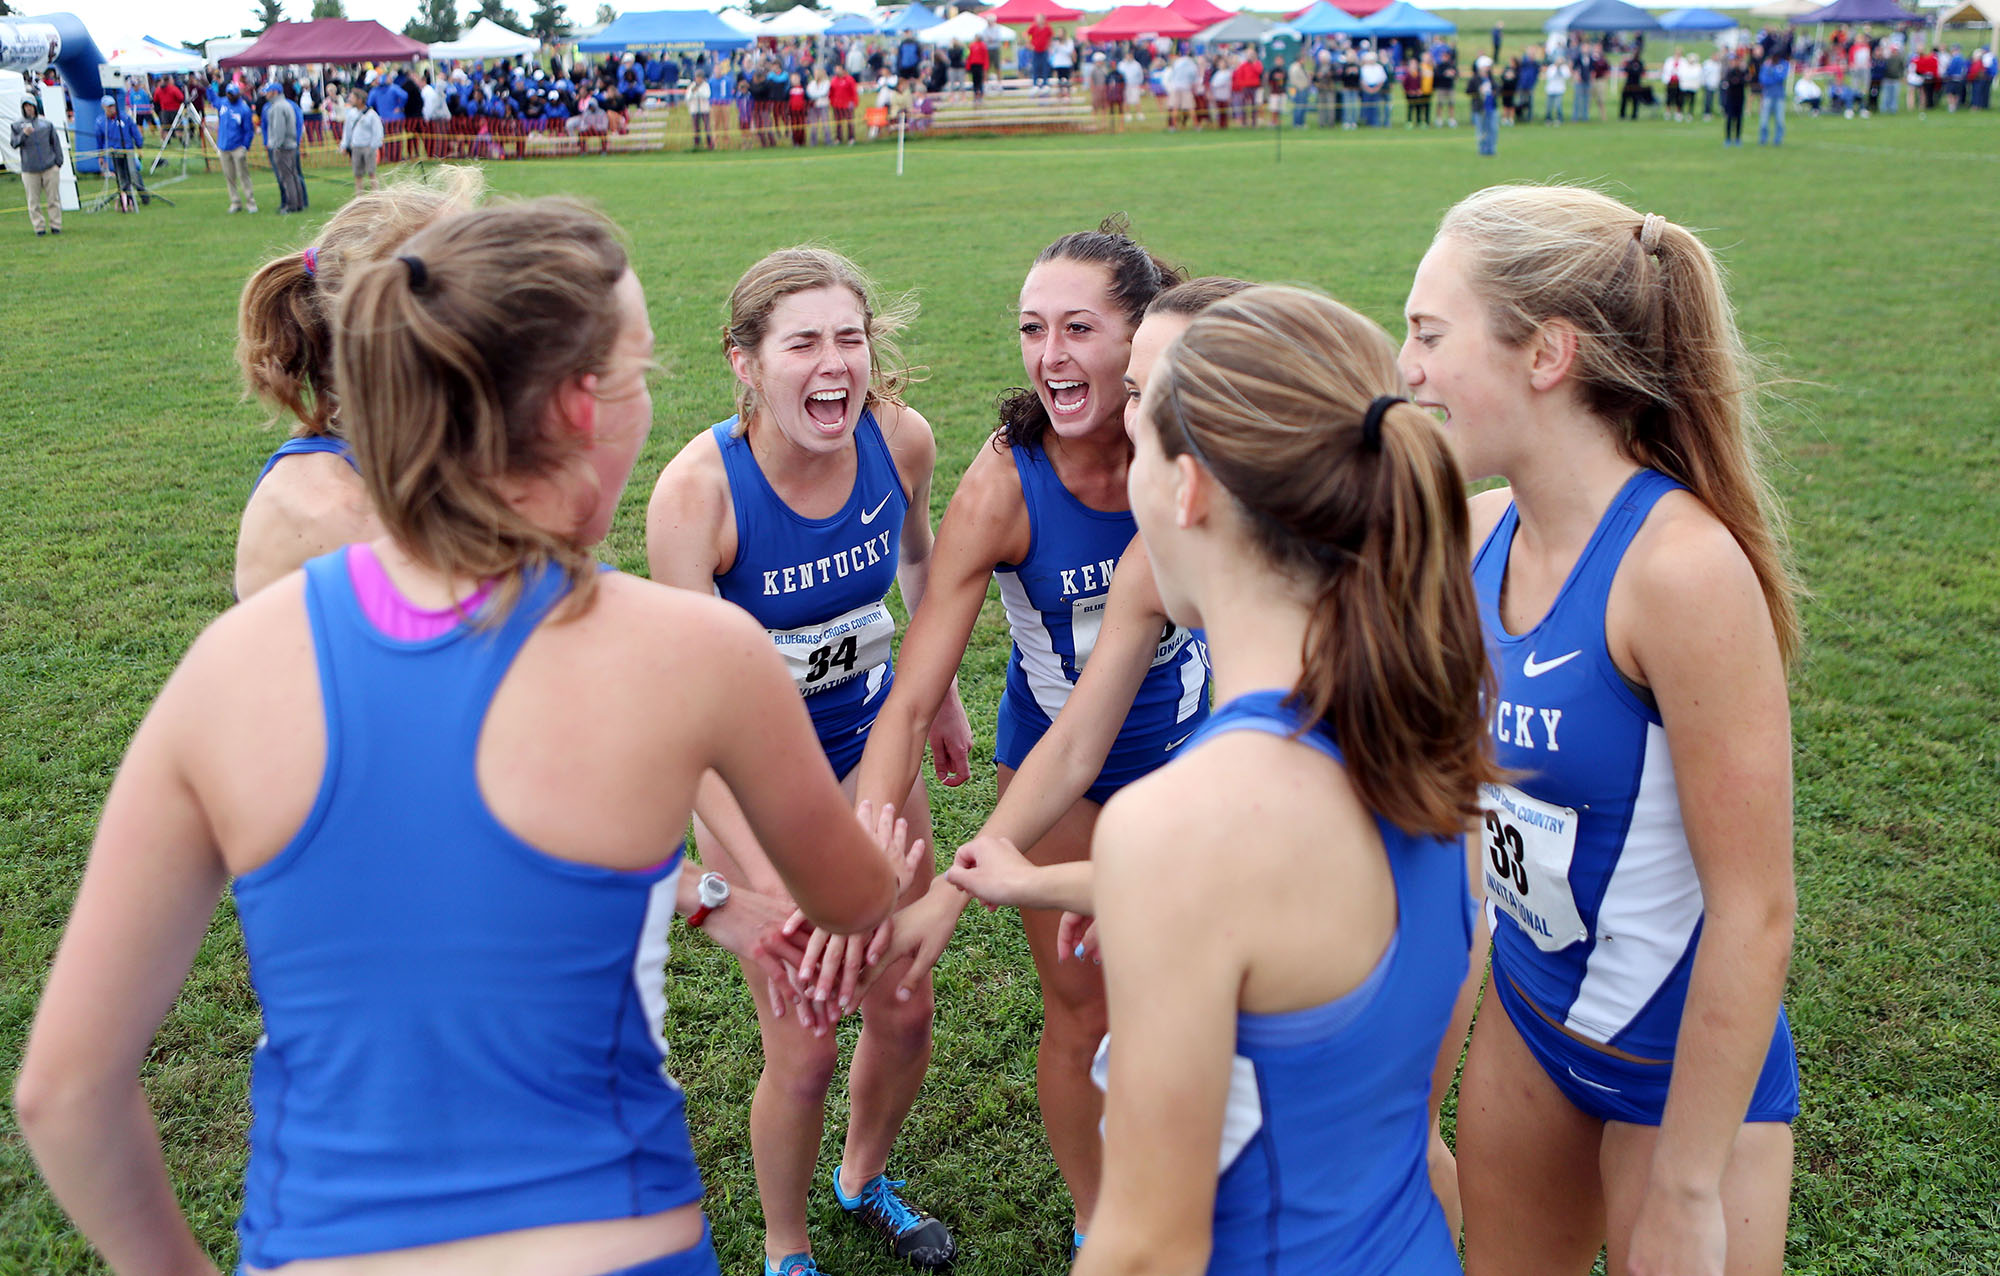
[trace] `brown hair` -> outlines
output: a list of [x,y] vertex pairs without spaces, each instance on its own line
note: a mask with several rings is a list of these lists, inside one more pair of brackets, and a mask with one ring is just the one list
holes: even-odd
[[1146,316],[1161,314],[1191,316],[1201,313],[1217,302],[1255,286],[1251,281],[1228,276],[1205,276],[1178,283],[1158,293],[1143,311]]
[[1550,322],[1560,322],[1576,334],[1577,350],[1570,374],[1586,407],[1618,431],[1620,445],[1631,458],[1686,485],[1732,533],[1758,576],[1784,660],[1795,660],[1803,642],[1796,598],[1802,590],[1788,562],[1781,507],[1761,465],[1766,439],[1758,419],[1760,368],[1742,343],[1719,264],[1698,235],[1657,215],[1644,216],[1605,194],[1577,187],[1498,186],[1473,194],[1447,212],[1437,235],[1465,245],[1471,286],[1485,299],[1496,338],[1519,347]]
[[[873,408],[884,402],[901,403],[901,394],[913,378],[895,338],[915,317],[919,307],[908,295],[882,305],[872,280],[845,256],[820,246],[799,246],[770,253],[747,270],[731,291],[728,321],[721,336],[724,354],[735,347],[753,358],[767,333],[771,314],[783,297],[828,286],[852,291],[862,309],[871,358],[870,382],[863,406]],[[745,429],[756,405],[753,391],[739,382],[736,399],[740,430]]]
[[549,427],[551,399],[565,380],[608,371],[622,319],[613,295],[629,264],[615,227],[597,211],[565,198],[542,200],[469,212],[422,230],[402,245],[402,255],[355,270],[338,305],[335,362],[347,431],[373,507],[387,530],[415,559],[448,576],[498,580],[492,616],[502,615],[518,595],[524,569],[555,563],[570,579],[572,615],[587,606],[597,573],[588,548],[531,523],[493,489],[495,478],[553,473],[581,449],[574,433]]
[[474,207],[484,192],[484,173],[474,166],[444,166],[421,178],[397,178],[376,191],[353,198],[328,219],[306,254],[294,250],[269,261],[252,275],[239,299],[237,357],[247,392],[297,419],[293,434],[300,436],[339,434],[333,385],[333,317],[338,294],[349,270],[387,256],[412,234],[442,217]]
[[1211,305],[1166,352],[1148,387],[1149,411],[1166,455],[1192,454],[1243,509],[1259,549],[1312,584],[1313,600],[1294,700],[1333,728],[1358,795],[1369,808],[1405,830],[1443,835],[1462,832],[1477,812],[1478,785],[1495,776],[1480,703],[1491,682],[1470,571],[1468,518],[1461,475],[1436,424],[1423,410],[1400,402],[1379,413],[1379,433],[1364,427],[1376,399],[1407,394],[1391,340],[1375,323],[1324,296],[1293,288],[1255,287]]
[[[1096,230],[1073,232],[1054,241],[1035,258],[1034,266],[1060,260],[1083,262],[1103,266],[1109,278],[1109,296],[1131,328],[1136,329],[1156,295],[1185,278],[1184,272],[1157,257],[1130,237],[1128,220],[1120,213],[1105,218]],[[998,401],[999,427],[994,439],[995,447],[1038,446],[1051,421],[1037,391],[1030,388],[1015,387],[1002,392]]]

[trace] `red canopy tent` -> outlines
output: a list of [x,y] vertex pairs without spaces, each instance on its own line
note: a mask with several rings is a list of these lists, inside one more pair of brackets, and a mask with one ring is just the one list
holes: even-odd
[[1165,7],[1170,11],[1195,23],[1200,27],[1205,28],[1236,16],[1232,12],[1220,8],[1209,0],[1171,0]]
[[[1366,17],[1390,6],[1395,0],[1331,0],[1335,7],[1356,18]],[[1314,6],[1310,4],[1298,10],[1284,15],[1285,21],[1293,21],[1307,13]]]
[[1002,4],[984,14],[989,22],[1017,25],[1029,25],[1038,15],[1052,22],[1075,22],[1084,16],[1081,11],[1065,8],[1051,0],[1006,0]]
[[428,56],[427,45],[390,31],[376,21],[327,19],[307,22],[279,22],[270,27],[251,47],[219,61],[223,68],[255,66],[312,64],[317,63],[344,64],[372,61],[414,61]]
[[1117,7],[1096,24],[1079,29],[1078,36],[1093,43],[1134,39],[1147,36],[1182,37],[1191,36],[1203,29],[1203,25],[1191,21],[1164,7],[1150,4],[1131,4]]

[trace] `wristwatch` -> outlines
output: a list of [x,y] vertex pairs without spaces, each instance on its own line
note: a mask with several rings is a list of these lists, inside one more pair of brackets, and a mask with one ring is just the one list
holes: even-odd
[[687,918],[688,926],[699,929],[709,915],[726,904],[731,894],[729,883],[720,873],[707,872],[700,879],[698,885],[698,907]]

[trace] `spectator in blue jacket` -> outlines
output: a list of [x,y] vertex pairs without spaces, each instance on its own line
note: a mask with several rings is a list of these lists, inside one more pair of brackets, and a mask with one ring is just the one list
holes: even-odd
[[1758,78],[1762,99],[1759,132],[1759,145],[1782,145],[1784,134],[1785,104],[1789,65],[1788,60],[1781,56],[1767,56],[1760,65]]
[[101,160],[108,163],[118,183],[118,204],[120,211],[131,211],[135,188],[140,199],[149,205],[150,201],[141,170],[140,153],[143,146],[143,136],[134,121],[122,111],[115,96],[108,94],[101,99],[103,113],[96,130],[96,141]]
[[237,85],[230,83],[218,108],[218,147],[230,198],[229,212],[257,212],[257,207],[248,164],[248,150],[255,132],[253,113]]

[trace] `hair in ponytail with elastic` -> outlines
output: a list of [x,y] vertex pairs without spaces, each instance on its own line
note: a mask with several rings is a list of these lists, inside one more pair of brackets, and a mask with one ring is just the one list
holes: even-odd
[[1563,324],[1576,334],[1577,348],[1571,375],[1586,408],[1619,431],[1619,442],[1631,459],[1685,484],[1731,532],[1758,576],[1783,656],[1795,660],[1803,641],[1796,599],[1802,591],[1788,561],[1781,506],[1762,468],[1767,441],[1758,419],[1761,370],[1741,340],[1720,266],[1698,235],[1655,214],[1643,215],[1600,192],[1574,187],[1499,186],[1477,192],[1448,211],[1438,235],[1464,245],[1470,284],[1485,299],[1497,338],[1521,346],[1551,322]]
[[[1107,271],[1109,297],[1130,329],[1136,330],[1155,296],[1185,279],[1185,272],[1151,253],[1131,237],[1129,223],[1121,213],[1103,220],[1096,230],[1069,233],[1047,246],[1035,259],[1035,267],[1052,261],[1072,261],[1098,265]],[[999,427],[994,440],[996,447],[1038,447],[1051,421],[1036,390],[1016,387],[1003,392],[998,401]]]
[[473,166],[443,166],[420,178],[397,178],[374,192],[355,197],[333,214],[307,250],[282,254],[254,272],[239,299],[237,357],[247,392],[295,419],[294,436],[336,435],[337,402],[333,392],[333,323],[336,300],[348,274],[358,266],[385,258],[412,234],[444,216],[474,208],[484,191],[483,171]]
[[1378,325],[1329,298],[1296,288],[1256,287],[1217,302],[1198,314],[1155,369],[1146,399],[1161,446],[1169,458],[1188,452],[1244,510],[1258,549],[1307,584],[1313,599],[1296,696],[1312,719],[1328,721],[1343,747],[1348,774],[1367,807],[1404,830],[1444,835],[1462,832],[1477,813],[1478,785],[1496,776],[1480,706],[1491,680],[1470,573],[1468,518],[1461,475],[1434,420],[1407,402],[1393,343]]
[[518,596],[523,571],[553,562],[571,581],[570,615],[586,608],[598,573],[588,548],[532,523],[511,506],[494,486],[503,477],[549,475],[568,465],[583,450],[584,440],[549,420],[555,393],[566,381],[609,372],[623,317],[614,294],[629,265],[615,227],[598,212],[572,200],[543,199],[466,213],[417,233],[393,257],[355,270],[339,303],[335,358],[344,422],[372,504],[388,533],[417,560],[450,577],[495,580],[496,620]]

